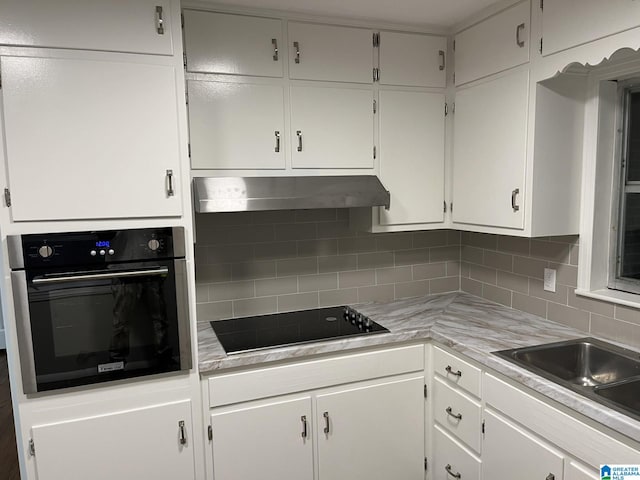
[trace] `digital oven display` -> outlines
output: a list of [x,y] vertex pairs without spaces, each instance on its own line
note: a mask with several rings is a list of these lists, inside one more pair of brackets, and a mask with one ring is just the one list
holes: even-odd
[[110,241],[97,241],[95,245],[96,247],[101,248],[110,248]]

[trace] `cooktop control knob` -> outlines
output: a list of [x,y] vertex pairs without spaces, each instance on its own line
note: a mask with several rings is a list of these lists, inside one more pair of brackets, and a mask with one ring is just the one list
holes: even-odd
[[155,252],[156,251],[160,248],[160,244],[159,240],[155,239],[152,239],[148,241],[147,245],[150,250]]
[[54,252],[53,248],[52,247],[47,245],[42,245],[38,250],[38,254],[43,258],[48,258],[52,256]]
[[372,326],[372,322],[370,318],[365,316],[364,319],[363,326],[364,324],[365,328],[371,328]]

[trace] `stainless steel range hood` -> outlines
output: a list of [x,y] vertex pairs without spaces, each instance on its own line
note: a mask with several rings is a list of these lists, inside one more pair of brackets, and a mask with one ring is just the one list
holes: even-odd
[[375,206],[384,206],[388,209],[390,205],[390,195],[376,176],[308,176],[304,177],[198,177],[193,179],[196,212],[201,213],[293,209],[332,208],[345,208]]

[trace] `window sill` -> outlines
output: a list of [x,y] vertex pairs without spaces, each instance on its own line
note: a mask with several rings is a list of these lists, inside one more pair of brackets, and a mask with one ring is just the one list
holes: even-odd
[[599,300],[634,308],[640,308],[640,294],[634,294],[605,288],[597,290],[591,291],[579,289],[574,290],[576,295]]

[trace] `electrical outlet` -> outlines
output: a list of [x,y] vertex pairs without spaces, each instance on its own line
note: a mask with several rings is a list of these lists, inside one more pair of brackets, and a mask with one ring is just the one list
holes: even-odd
[[544,290],[551,292],[556,292],[556,269],[544,268]]

